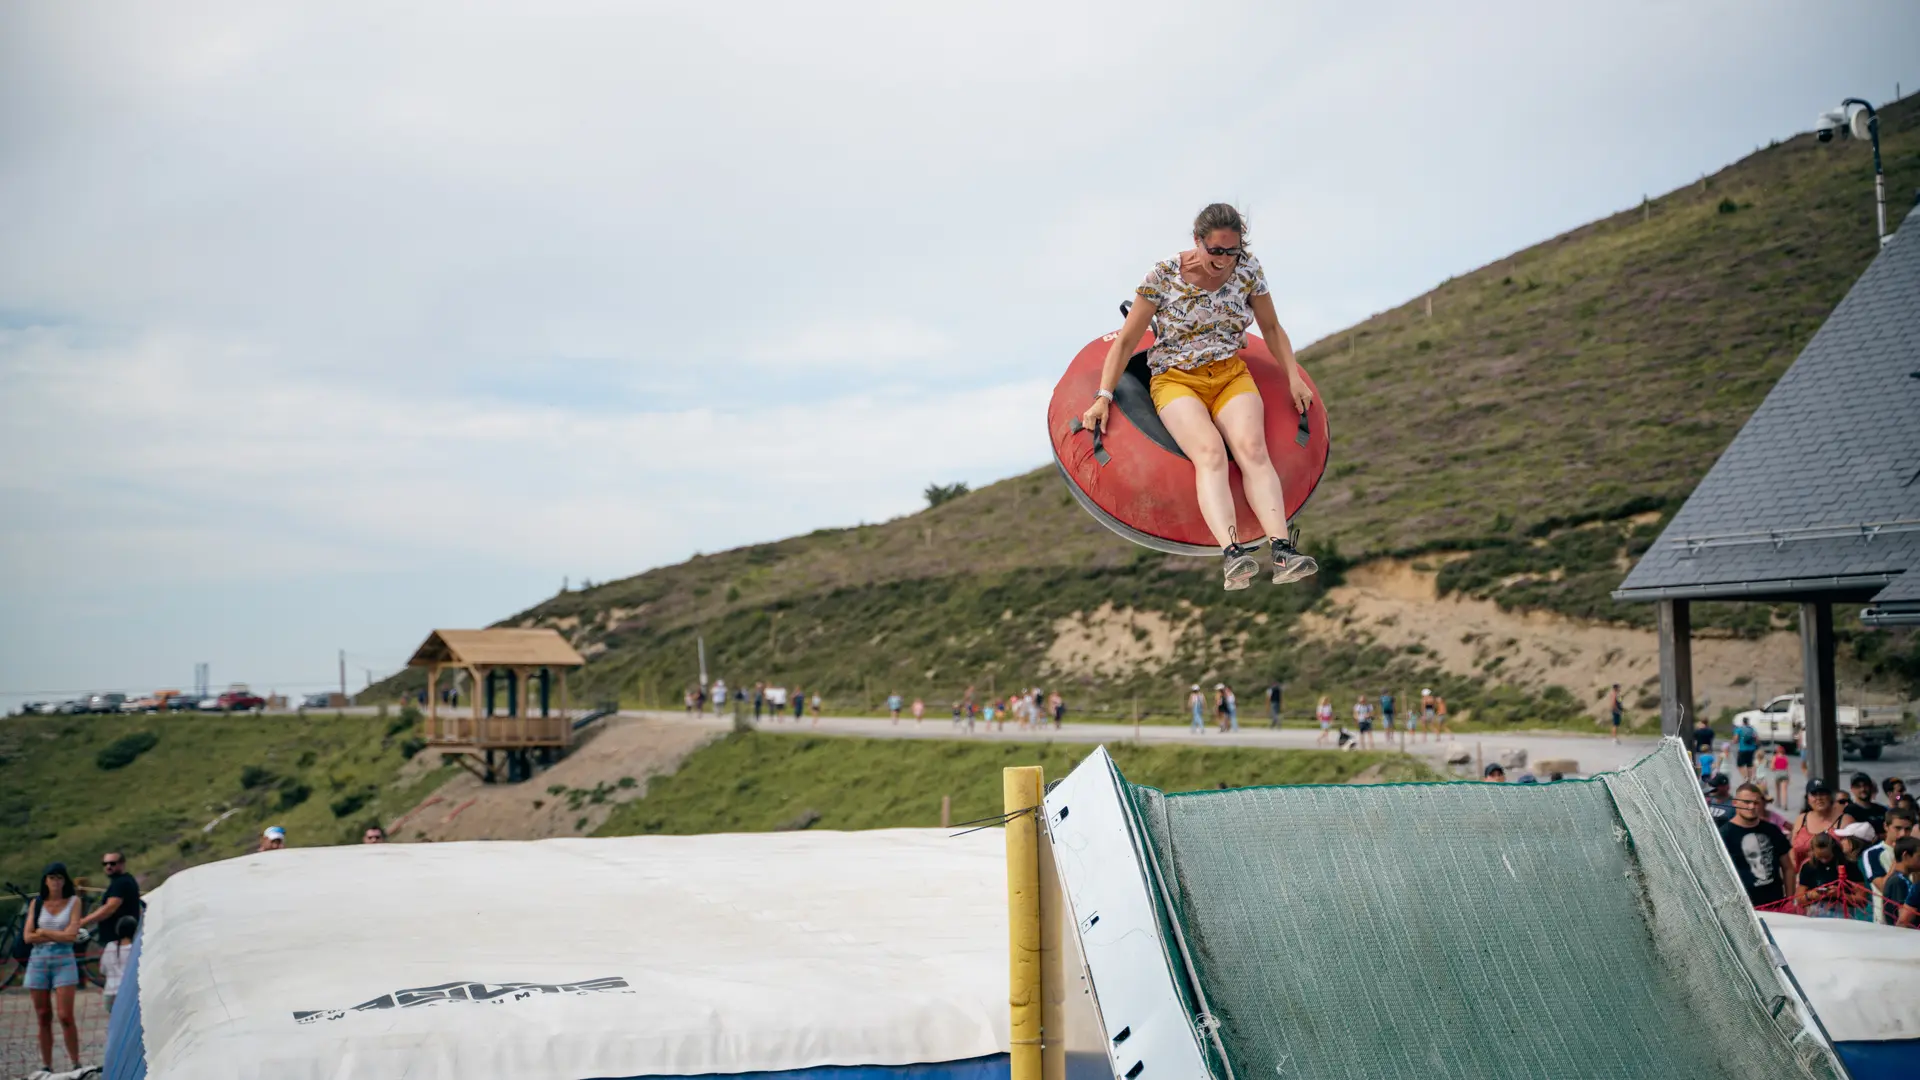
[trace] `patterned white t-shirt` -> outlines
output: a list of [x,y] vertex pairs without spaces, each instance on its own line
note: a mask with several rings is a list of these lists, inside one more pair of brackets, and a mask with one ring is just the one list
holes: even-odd
[[1254,321],[1250,299],[1270,292],[1259,261],[1251,254],[1244,254],[1219,290],[1208,291],[1187,282],[1181,277],[1179,256],[1156,263],[1135,293],[1156,306],[1151,325],[1156,339],[1148,358],[1149,368],[1156,374],[1172,369],[1192,370],[1210,363],[1235,357],[1242,347],[1245,331]]

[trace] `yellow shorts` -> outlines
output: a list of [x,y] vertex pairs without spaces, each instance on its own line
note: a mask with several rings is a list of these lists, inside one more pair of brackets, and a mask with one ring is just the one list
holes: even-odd
[[1191,370],[1173,369],[1154,375],[1150,383],[1150,395],[1157,410],[1163,409],[1172,401],[1181,397],[1196,397],[1215,417],[1228,401],[1242,393],[1257,393],[1257,387],[1243,360],[1236,356],[1228,360],[1216,361]]

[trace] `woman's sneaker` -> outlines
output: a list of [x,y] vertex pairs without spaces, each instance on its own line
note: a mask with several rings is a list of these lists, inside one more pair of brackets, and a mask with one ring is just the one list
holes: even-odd
[[1224,589],[1228,591],[1245,590],[1259,570],[1257,561],[1251,552],[1237,544],[1233,544],[1224,549]]
[[1272,583],[1277,584],[1287,584],[1311,576],[1317,572],[1317,562],[1311,557],[1298,552],[1289,539],[1276,539],[1272,542],[1273,564]]

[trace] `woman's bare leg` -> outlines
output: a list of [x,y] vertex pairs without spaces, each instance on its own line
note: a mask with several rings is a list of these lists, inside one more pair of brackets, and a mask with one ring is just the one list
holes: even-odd
[[36,1015],[38,1045],[44,1068],[52,1072],[52,1026],[53,1014],[50,991],[35,989],[29,991],[29,997]]
[[1282,484],[1271,461],[1265,437],[1265,414],[1262,399],[1257,393],[1242,393],[1228,400],[1213,419],[1241,472],[1243,490],[1251,508],[1269,537],[1285,539],[1289,536]]
[[[75,986],[59,987],[54,992],[54,999],[59,1022],[62,1030],[63,1039],[72,1067],[77,1070],[80,1066],[79,1040],[74,1015]],[[44,1054],[50,1058],[51,1048],[47,1047]]]
[[1237,516],[1228,479],[1228,465],[1225,445],[1206,407],[1195,397],[1183,396],[1174,399],[1158,411],[1161,419],[1195,469],[1198,500],[1203,517],[1217,544],[1223,548],[1236,541]]

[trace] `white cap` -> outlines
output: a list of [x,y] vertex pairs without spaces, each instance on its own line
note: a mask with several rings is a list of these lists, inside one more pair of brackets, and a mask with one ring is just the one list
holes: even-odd
[[1834,830],[1834,835],[1841,837],[1848,837],[1864,841],[1872,841],[1876,839],[1876,832],[1870,823],[1862,821],[1852,823]]
[[1423,688],[1422,692],[1421,692],[1423,696],[1429,696],[1432,694],[1432,690],[1427,688]]
[[262,834],[264,838],[284,840],[286,835],[283,827],[276,825],[266,827]]

